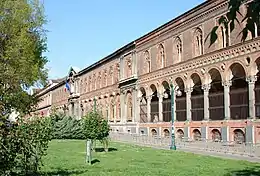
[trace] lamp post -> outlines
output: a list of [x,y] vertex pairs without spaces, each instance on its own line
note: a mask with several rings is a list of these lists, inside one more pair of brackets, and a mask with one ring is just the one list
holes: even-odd
[[171,95],[171,142],[170,149],[175,150],[176,150],[175,137],[174,122],[175,118],[174,120],[175,117],[173,116],[175,115],[174,104],[175,90],[177,90],[177,96],[181,96],[182,93],[179,89],[178,91],[178,86],[176,87],[175,88],[172,82],[170,83]]

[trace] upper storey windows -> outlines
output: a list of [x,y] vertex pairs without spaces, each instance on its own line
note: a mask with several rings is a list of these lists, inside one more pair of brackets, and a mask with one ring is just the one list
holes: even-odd
[[147,73],[151,72],[151,61],[150,54],[148,50],[147,49],[144,53],[145,62],[144,69],[146,70],[146,74]]
[[158,50],[157,55],[157,68],[161,68],[165,67],[166,63],[165,58],[165,50],[163,44],[159,44],[157,48],[157,52]]
[[180,37],[176,37],[174,41],[174,48],[175,54],[175,58],[172,59],[174,59],[174,63],[176,63],[181,62],[182,58],[182,39],[181,41]]
[[203,54],[203,33],[201,29],[200,28],[196,28],[194,32],[193,44],[194,56],[195,57],[199,56]]
[[221,25],[220,28],[218,35],[219,37],[218,36],[218,41],[220,45],[220,48],[224,48],[229,46],[230,44],[230,32],[228,26]]

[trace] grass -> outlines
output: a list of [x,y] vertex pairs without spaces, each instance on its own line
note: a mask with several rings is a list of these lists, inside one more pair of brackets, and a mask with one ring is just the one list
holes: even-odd
[[42,175],[71,176],[140,176],[182,176],[186,175],[197,176],[206,176],[239,175],[244,176],[252,174],[253,175],[260,175],[260,164],[252,163],[244,161],[230,160],[206,156],[202,156],[194,154],[177,151],[171,151],[148,148],[118,143],[110,143],[110,152],[107,153],[102,151],[95,152],[93,155],[93,164],[90,166],[85,163],[85,142],[78,140],[55,140],[50,143],[48,154],[44,159],[44,165],[42,169]]

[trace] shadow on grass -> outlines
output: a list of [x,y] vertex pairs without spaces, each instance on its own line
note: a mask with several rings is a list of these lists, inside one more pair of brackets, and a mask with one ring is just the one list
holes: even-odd
[[[105,149],[103,148],[95,148],[95,152],[105,152]],[[119,151],[115,148],[108,148],[108,152],[117,151]]]
[[75,175],[79,175],[85,173],[87,173],[87,170],[77,170],[79,171],[75,170],[77,171],[69,170],[56,170],[58,171],[45,172],[40,174],[39,176],[66,176]]
[[99,163],[100,161],[101,160],[95,159],[91,161],[91,164]]
[[70,170],[62,169],[58,169],[54,171],[41,172],[39,173],[27,174],[27,176],[63,176],[78,175],[85,173],[87,173],[87,170]]
[[257,167],[252,167],[239,170],[235,170],[231,171],[227,174],[225,175],[228,176],[260,176],[260,166],[255,166]]

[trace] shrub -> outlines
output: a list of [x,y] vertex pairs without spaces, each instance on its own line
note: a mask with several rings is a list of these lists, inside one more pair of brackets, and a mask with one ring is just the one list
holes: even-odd
[[67,116],[63,114],[55,114],[53,115],[52,115],[53,133],[53,138],[56,139],[85,139],[84,136],[82,126],[82,121],[77,119],[73,117]]
[[11,123],[6,120],[2,118],[2,122],[0,122],[0,175],[12,175],[19,174],[24,175],[35,174],[39,170],[42,163],[42,156],[46,155],[46,151],[48,147],[48,144],[51,139],[52,130],[51,119],[47,118],[34,117],[29,120],[24,121],[20,120],[16,123]]

